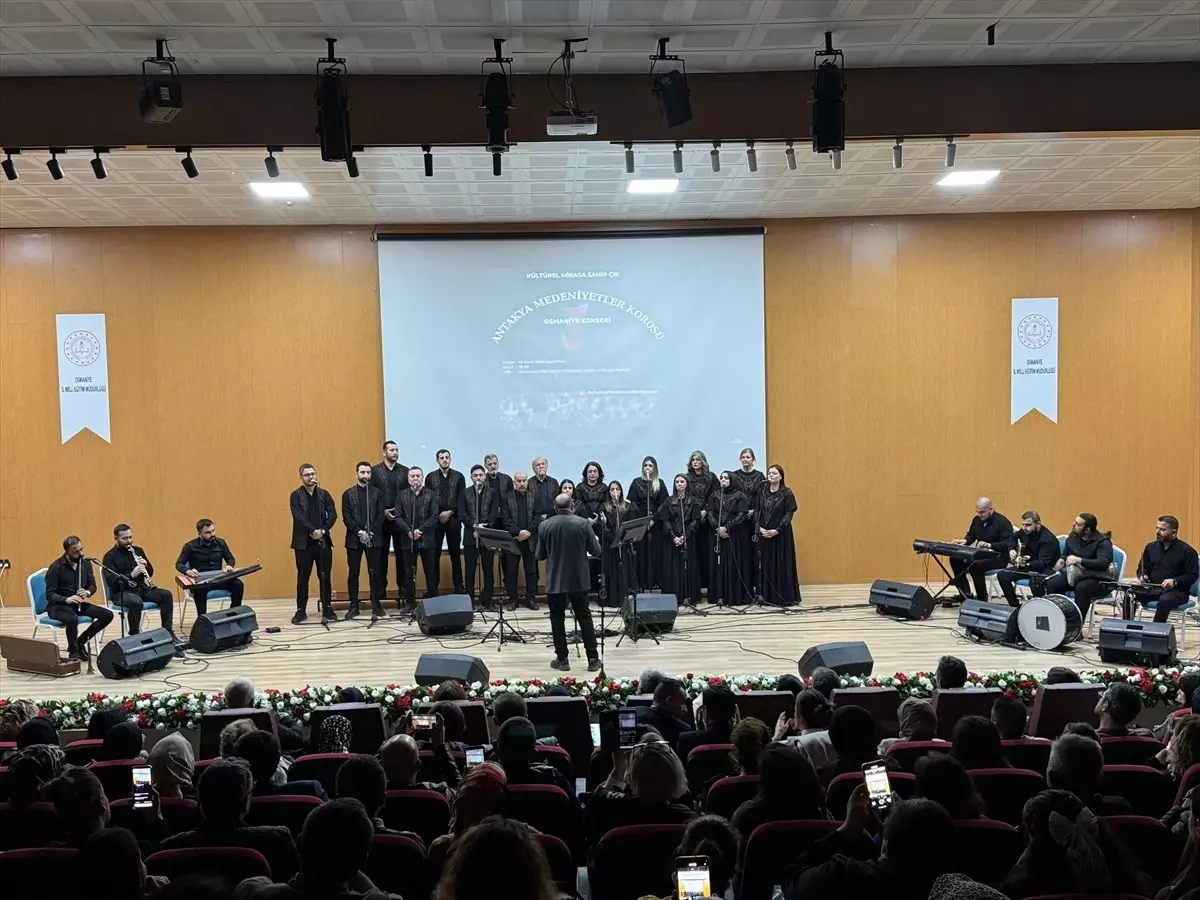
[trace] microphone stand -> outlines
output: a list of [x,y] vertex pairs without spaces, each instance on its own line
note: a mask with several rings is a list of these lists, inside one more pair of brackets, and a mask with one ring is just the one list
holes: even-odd
[[[318,553],[316,563],[318,578],[318,586],[320,610],[320,620],[326,631],[330,632],[330,627],[325,615],[326,607],[332,612],[331,586],[328,581],[329,573],[324,565],[326,542],[328,535],[328,530],[322,527],[322,535],[318,543]],[[322,522],[324,526],[324,509],[322,491],[318,480],[315,484],[313,499],[321,504]]]
[[[117,571],[103,564],[99,558],[93,557],[89,557],[86,559],[102,571],[111,573],[120,582],[122,587],[132,588],[136,590],[139,586],[136,580]],[[116,605],[120,611],[122,632],[122,637],[125,637],[125,610],[118,602]],[[109,606],[113,605],[110,599]]]

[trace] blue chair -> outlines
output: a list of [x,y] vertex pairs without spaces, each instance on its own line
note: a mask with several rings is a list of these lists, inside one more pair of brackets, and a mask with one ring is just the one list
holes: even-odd
[[[212,589],[207,596],[207,606],[209,610],[224,608],[224,604],[231,601],[231,592],[221,589]],[[176,584],[182,589],[182,600],[178,604],[180,618],[179,629],[179,634],[187,633],[185,628],[187,605],[189,601],[194,602],[190,589],[182,585],[177,578]]]
[[[1014,582],[1014,587],[1019,589],[1023,588],[1027,590],[1030,588],[1030,582],[1028,578],[1023,578]],[[1058,535],[1057,538],[1060,549],[1060,559],[1065,553],[1066,535]],[[1073,592],[1070,591],[1068,595],[1073,597]]]
[[[39,629],[44,626],[51,628],[57,642],[56,630],[63,627],[63,622],[47,615],[48,602],[47,601],[45,576],[48,568],[43,567],[28,576],[26,584],[34,625],[31,637],[36,639]],[[93,621],[90,617],[80,616],[77,623],[81,629],[86,629]],[[93,638],[93,651],[98,654],[100,643],[103,638],[103,630]]]
[[[1199,599],[1192,599],[1168,612],[1167,621],[1170,622],[1172,616],[1179,616],[1180,638],[1178,649],[1180,656],[1183,656],[1187,643],[1187,628],[1190,618],[1188,613],[1197,608]],[[1149,611],[1152,615],[1157,609],[1158,601],[1151,601],[1139,604],[1135,613],[1136,618],[1140,620],[1144,618],[1144,612]],[[1192,584],[1189,594],[1192,598],[1200,598],[1200,579]]]
[[[1114,592],[1106,597],[1100,598],[1093,602],[1089,608],[1087,616],[1087,633],[1090,638],[1093,633],[1097,607],[1104,605],[1108,607],[1114,617],[1120,618],[1121,612],[1121,601]],[[1124,578],[1126,563],[1126,552],[1122,549],[1113,544],[1113,560],[1117,567],[1116,581],[1120,581]]]
[[[121,636],[126,637],[126,622],[125,617],[127,613],[126,609],[118,604],[114,604],[108,594],[107,584],[103,577],[98,578],[104,600],[104,604],[119,620],[121,624]],[[150,611],[156,611],[159,609],[158,604],[151,601],[143,601],[143,613]]]

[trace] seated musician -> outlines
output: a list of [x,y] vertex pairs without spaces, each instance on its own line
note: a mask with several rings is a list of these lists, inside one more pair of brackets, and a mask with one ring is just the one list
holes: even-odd
[[1020,531],[1013,536],[1013,547],[1009,551],[1009,566],[997,575],[997,580],[1009,605],[1016,608],[1019,604],[1015,588],[1016,582],[1033,574],[1053,574],[1060,552],[1057,537],[1043,526],[1037,511],[1030,510],[1023,513]]
[[1031,590],[1036,597],[1048,594],[1064,594],[1073,591],[1075,602],[1085,616],[1092,602],[1107,593],[1101,582],[1116,580],[1113,562],[1113,547],[1109,533],[1099,533],[1096,515],[1081,512],[1075,519],[1071,532],[1067,537],[1065,552],[1055,565],[1055,574],[1048,579],[1032,579]]
[[[964,538],[954,540],[953,543],[983,550],[993,550],[1000,554],[1010,546],[1013,531],[1010,521],[1004,516],[995,511],[990,499],[981,496],[975,504],[976,514]],[[995,556],[970,562],[952,558],[950,562],[955,576],[953,582],[965,598],[972,594],[966,582],[969,575],[974,583],[976,598],[982,601],[988,599],[985,572],[998,567]]]
[[[204,518],[195,523],[198,537],[184,544],[176,563],[176,570],[194,579],[205,573],[233,571],[236,561],[227,543],[215,535],[215,528],[211,519]],[[211,586],[193,586],[189,588],[196,606],[198,616],[206,614],[208,594],[214,590],[227,590],[231,596],[231,606],[236,607],[242,604],[244,585],[240,579],[234,578]]]
[[[69,660],[85,660],[88,655],[87,644],[94,635],[102,631],[113,620],[113,613],[105,607],[90,602],[97,589],[92,563],[84,556],[83,543],[79,537],[72,535],[63,540],[64,553],[47,567],[45,574],[46,614],[61,623],[67,638]],[[78,633],[79,619],[83,617],[91,618],[91,623],[82,634]]]
[[1161,584],[1164,590],[1157,599],[1154,622],[1166,622],[1169,611],[1187,603],[1190,590],[1200,576],[1197,550],[1178,538],[1178,518],[1166,514],[1157,520],[1156,539],[1146,546],[1139,562],[1137,571],[1139,582],[1153,584]]
[[[142,548],[134,545],[131,526],[121,523],[114,527],[114,546],[108,550],[102,560],[104,568],[103,575],[111,604],[125,609],[128,617],[128,634],[133,635],[141,632],[141,621],[144,602],[151,602],[157,605],[160,616],[161,626],[173,634],[173,594],[168,590],[155,586],[152,582],[154,568]],[[123,576],[131,581],[124,581],[119,576]]]

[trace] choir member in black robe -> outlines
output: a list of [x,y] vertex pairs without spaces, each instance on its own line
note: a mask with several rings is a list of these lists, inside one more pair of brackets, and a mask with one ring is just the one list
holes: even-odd
[[[600,513],[609,493],[603,470],[597,461],[590,461],[585,464],[581,478],[575,490],[576,514],[587,518],[592,522],[597,538],[601,539]],[[599,592],[600,560],[589,560],[592,590]]]
[[572,514],[579,514],[578,506],[575,500],[575,483],[569,479],[564,479],[560,484],[559,490],[560,494],[566,494],[570,499],[570,503],[568,508]]
[[[487,482],[496,498],[496,516],[493,522],[486,523],[488,528],[504,529],[503,512],[507,496],[513,492],[513,480],[509,475],[501,471],[498,456],[492,452],[484,456],[484,465],[487,476]],[[499,567],[501,580],[504,576],[503,567],[503,554],[493,554],[496,566]]]
[[660,508],[659,514],[668,538],[668,558],[664,573],[664,592],[675,594],[680,605],[695,607],[701,600],[701,581],[698,569],[697,538],[701,509],[691,495],[690,481],[684,474],[677,474],[674,480],[674,493]]
[[658,516],[659,508],[668,498],[668,490],[660,477],[656,458],[647,455],[642,462],[642,475],[631,482],[628,493],[628,500],[637,517],[652,517],[651,526],[645,537],[635,544],[637,581],[643,591],[661,587],[663,583],[663,574],[668,548],[668,540]]
[[711,472],[705,453],[696,449],[689,457],[687,471],[690,495],[701,511],[701,517],[697,532],[697,572],[702,587],[708,587],[711,557],[713,550],[713,531],[707,517],[707,503],[709,495],[719,489],[718,478]]
[[[539,575],[536,554],[536,543],[538,526],[545,517],[539,498],[532,490],[526,473],[519,471],[513,475],[514,489],[505,499],[502,509],[504,517],[505,527],[520,549],[520,557],[510,554],[502,554],[509,610],[516,610],[519,603],[529,609],[537,611],[535,597],[538,591]],[[525,594],[523,598],[518,598],[517,578],[518,562],[522,563],[525,577]]]
[[767,605],[790,606],[801,602],[797,564],[791,521],[797,509],[794,493],[785,485],[785,474],[781,466],[773,465],[767,469],[767,486],[759,497],[759,505],[756,512],[757,542],[761,557],[762,593]]
[[342,521],[346,528],[345,545],[348,565],[347,590],[350,606],[345,618],[349,620],[360,615],[359,588],[362,561],[365,554],[373,619],[382,618],[386,570],[382,560],[385,499],[383,493],[371,484],[372,465],[362,460],[356,467],[357,483],[343,492],[341,499]]
[[317,569],[318,585],[323,622],[334,621],[338,618],[332,608],[331,568],[332,564],[332,541],[328,533],[338,519],[333,497],[319,485],[315,468],[306,462],[300,466],[299,472],[302,484],[291,493],[289,500],[290,511],[293,522],[293,532],[290,546],[294,550],[297,573],[297,589],[296,610],[291,624],[301,624],[307,617],[308,589],[314,563]]
[[545,457],[540,456],[532,459],[531,466],[534,474],[529,480],[529,490],[537,497],[539,504],[544,510],[548,517],[554,515],[554,502],[560,491],[560,485],[557,479],[547,474],[548,462]]
[[438,514],[438,497],[424,486],[424,473],[418,466],[409,469],[409,488],[400,494],[396,508],[396,523],[401,532],[401,543],[405,558],[405,571],[409,573],[409,579],[404,588],[404,609],[409,612],[415,608],[416,561],[420,558],[425,577],[427,589],[423,597],[429,598],[429,586],[435,583],[436,550],[435,543]]
[[[766,485],[766,476],[755,468],[756,456],[753,448],[744,448],[739,455],[740,469],[731,473],[734,487],[744,494],[749,505],[748,514],[742,525],[738,526],[749,548],[752,543],[756,527],[754,523],[758,497]],[[753,556],[748,557],[751,572],[745,582],[753,587],[752,594],[756,595],[761,593],[757,580],[757,567],[753,563]]]
[[740,605],[749,601],[752,588],[753,557],[750,536],[742,526],[747,518],[749,506],[745,495],[733,485],[732,472],[726,471],[719,478],[720,489],[709,495],[707,509],[714,537],[714,552],[711,556],[708,601],[720,605]]
[[623,485],[614,479],[608,486],[608,497],[600,512],[601,535],[600,542],[602,548],[601,569],[603,579],[604,593],[601,599],[602,604],[612,607],[619,607],[623,599],[638,590],[633,552],[630,545],[618,546],[616,540],[621,524],[640,516],[625,499]]
[[462,523],[458,518],[458,497],[467,486],[463,474],[451,468],[451,453],[444,448],[436,452],[437,469],[426,476],[425,482],[426,488],[432,491],[438,499],[438,520],[435,530],[435,558],[434,581],[428,585],[430,595],[437,596],[440,579],[440,561],[444,544],[449,553],[454,594],[465,594],[463,579],[461,556]]
[[400,546],[401,533],[395,524],[394,506],[400,493],[407,488],[408,467],[399,461],[398,445],[389,439],[383,443],[384,460],[372,467],[372,485],[385,495],[385,519],[382,539],[378,542],[382,544],[381,561],[383,568],[381,575],[386,595],[387,573],[390,552],[394,544],[394,562],[397,593],[398,598],[402,596],[403,585],[409,580],[403,569],[404,555]]
[[[485,469],[478,464],[469,470],[472,484],[459,495],[459,518],[464,528],[465,574],[467,591],[474,601],[478,595],[481,601],[477,606],[487,610],[494,610],[493,596],[494,586],[493,560],[494,552],[478,543],[474,530],[478,524],[488,528],[497,515],[499,497],[488,485]],[[482,595],[477,594],[476,574],[478,569],[482,570]]]

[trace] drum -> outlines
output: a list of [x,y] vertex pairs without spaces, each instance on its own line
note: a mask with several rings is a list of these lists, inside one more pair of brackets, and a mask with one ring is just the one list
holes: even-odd
[[1035,649],[1053,651],[1078,640],[1082,634],[1082,614],[1073,600],[1063,595],[1052,594],[1043,597],[1030,599],[1021,606],[1018,615],[1018,629],[1023,640]]

